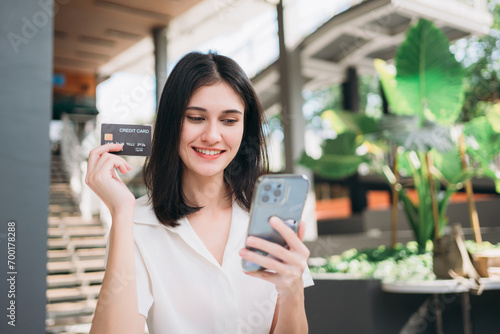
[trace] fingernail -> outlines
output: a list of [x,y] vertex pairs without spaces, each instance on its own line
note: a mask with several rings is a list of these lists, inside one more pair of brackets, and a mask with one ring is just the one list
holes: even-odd
[[277,223],[279,221],[277,217],[273,216],[269,219],[270,223]]

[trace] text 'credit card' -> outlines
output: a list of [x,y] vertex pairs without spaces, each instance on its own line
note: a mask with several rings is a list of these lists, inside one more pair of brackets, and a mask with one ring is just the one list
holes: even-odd
[[145,125],[115,124],[111,124],[103,123],[101,126],[101,145],[112,143],[123,144],[122,151],[114,152],[109,152],[119,155],[144,156],[151,156],[151,126]]

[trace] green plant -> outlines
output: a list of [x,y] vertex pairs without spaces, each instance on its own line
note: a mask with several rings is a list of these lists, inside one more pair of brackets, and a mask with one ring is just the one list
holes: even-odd
[[[375,60],[375,67],[379,74],[392,114],[376,120],[366,116],[330,111],[324,112],[323,117],[328,119],[339,134],[337,138],[324,141],[322,158],[313,160],[304,153],[299,163],[326,177],[341,178],[355,173],[361,163],[369,163],[373,171],[383,175],[398,194],[414,234],[420,254],[424,252],[427,242],[440,234],[446,222],[446,211],[451,195],[462,187],[464,182],[475,175],[484,175],[498,180],[498,172],[492,162],[500,150],[500,137],[495,126],[488,126],[488,120],[478,119],[465,126],[464,135],[477,143],[477,147],[469,146],[467,151],[474,162],[463,169],[459,147],[450,130],[459,128],[456,123],[462,107],[464,94],[462,69],[449,50],[447,37],[429,21],[422,19],[407,32],[405,41],[399,46],[395,59],[395,71],[382,60]],[[408,193],[408,188],[414,188],[417,194],[417,200],[412,200]],[[386,157],[390,150],[397,164],[390,164]],[[399,174],[407,178],[400,182]],[[490,117],[500,117],[492,112]]]
[[[401,187],[397,189],[421,252],[425,249],[425,243],[439,233],[446,222],[446,206],[451,195],[465,179],[465,173],[459,168],[452,168],[456,173],[441,173],[440,180],[436,180],[434,169],[450,172],[447,168],[437,168],[433,161],[439,160],[460,166],[459,156],[452,153],[453,145],[449,131],[442,126],[454,124],[461,110],[463,99],[463,70],[449,50],[449,44],[446,36],[429,21],[420,19],[417,24],[408,31],[405,40],[398,49],[395,60],[396,66],[396,74],[391,74],[383,61],[376,61],[376,68],[380,75],[383,88],[393,114],[413,116],[415,120],[413,126],[401,128],[403,121],[400,117],[394,117],[393,124],[383,129],[398,129],[387,132],[387,138],[403,148],[404,153],[399,156],[400,165],[405,166],[412,178],[418,197],[418,201],[412,201],[407,195],[405,188]],[[448,185],[443,195],[437,196],[440,190],[440,185],[444,180]],[[452,155],[444,159],[439,159],[440,154]]]
[[[350,249],[345,251],[338,255],[335,255],[324,258],[313,258],[310,262],[310,270],[314,273],[337,273],[346,274],[356,278],[371,278],[380,279],[385,282],[402,281],[423,281],[436,279],[433,269],[433,243],[430,241],[426,243],[426,248],[424,254],[420,251],[419,246],[416,241],[411,241],[404,245],[398,242],[393,249],[383,245],[375,248],[358,249]],[[489,249],[500,249],[500,243],[494,245],[489,242],[478,244],[471,240],[467,240],[466,243],[467,250],[472,254]]]
[[471,158],[471,162],[474,168],[482,170],[482,174],[494,180],[496,184],[496,191],[500,193],[500,172],[494,162],[500,151],[500,104],[484,104],[479,105],[484,111],[485,116],[477,117],[464,124],[464,134],[469,144],[467,147],[467,153]]

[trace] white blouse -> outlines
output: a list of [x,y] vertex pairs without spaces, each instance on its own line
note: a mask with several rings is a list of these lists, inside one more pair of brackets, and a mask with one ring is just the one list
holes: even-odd
[[[273,283],[246,275],[242,269],[239,251],[245,244],[250,215],[235,202],[232,208],[232,217],[229,235],[225,249],[221,266],[206,247],[185,217],[179,220],[180,225],[174,228],[160,224],[151,207],[147,205],[147,195],[137,199],[134,220],[135,259],[139,312],[146,317],[148,329],[151,334],[202,334],[206,333],[223,334],[269,333],[271,326],[277,299],[277,292]],[[314,284],[309,269],[305,268],[303,275],[304,288]],[[108,252],[106,247],[106,262]]]

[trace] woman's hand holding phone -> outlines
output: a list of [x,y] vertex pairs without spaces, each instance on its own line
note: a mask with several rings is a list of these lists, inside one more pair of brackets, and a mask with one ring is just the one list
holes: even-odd
[[132,167],[124,158],[108,152],[119,151],[122,149],[122,144],[106,144],[90,150],[85,183],[98,195],[108,208],[112,215],[121,208],[130,207],[135,205],[135,197],[121,180],[116,173],[115,168],[117,168],[122,174],[126,174]]
[[240,256],[245,259],[268,269],[266,270],[247,272],[246,274],[266,280],[275,284],[277,292],[283,297],[295,295],[303,289],[302,275],[307,265],[307,261],[310,255],[310,251],[302,242],[305,232],[305,225],[303,221],[300,221],[297,234],[280,219],[277,217],[272,217],[269,222],[272,227],[280,234],[289,246],[285,247],[273,242],[253,236],[247,238],[247,246],[260,250],[272,255],[272,257],[261,255],[246,248],[240,249]]

